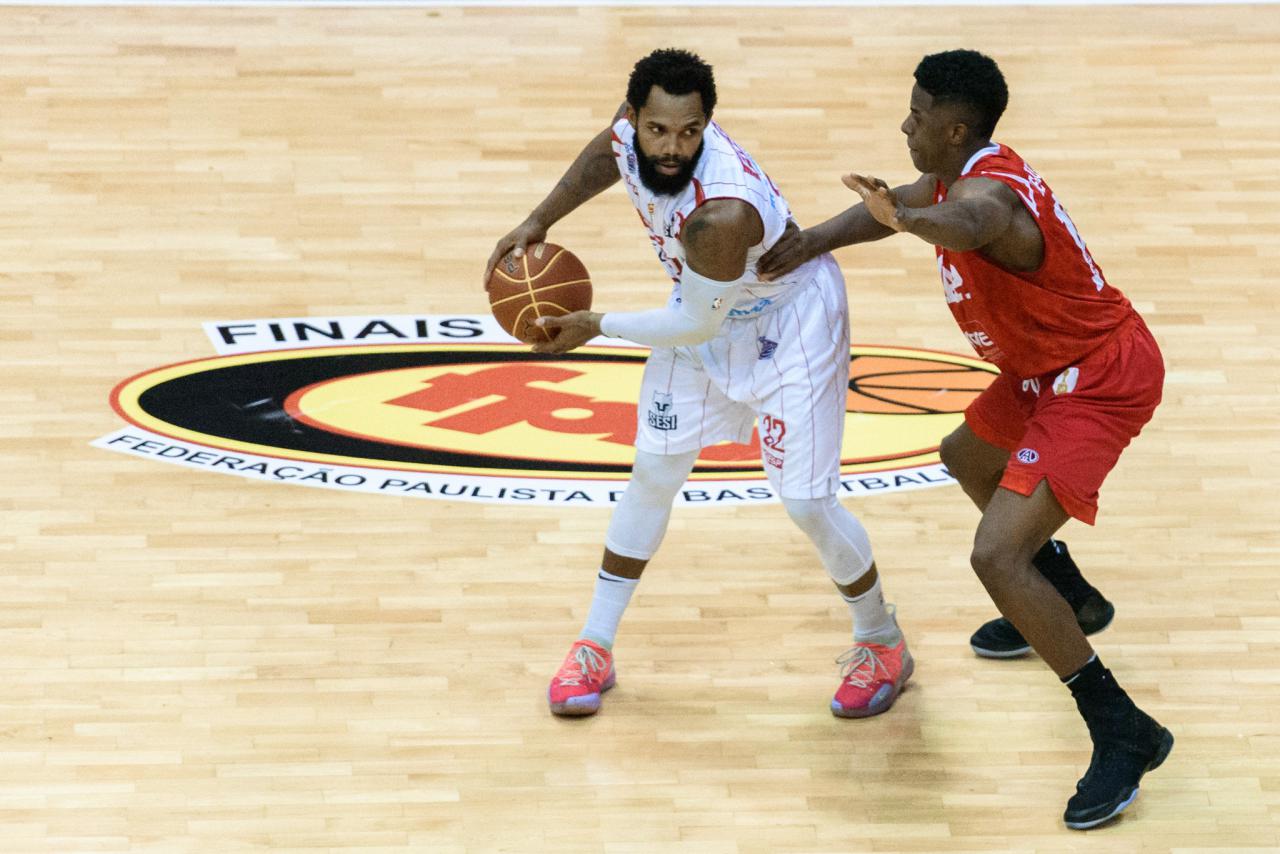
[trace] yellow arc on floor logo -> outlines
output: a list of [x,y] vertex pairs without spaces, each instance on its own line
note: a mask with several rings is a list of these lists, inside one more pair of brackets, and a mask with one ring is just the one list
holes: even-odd
[[[205,323],[215,356],[147,370],[120,383],[112,393],[112,406],[130,426],[95,441],[97,447],[200,469],[256,479],[353,491],[458,500],[549,505],[609,506],[622,496],[634,451],[638,393],[647,349],[609,338],[557,357],[538,356],[508,337],[488,315],[297,318]],[[963,409],[994,377],[995,369],[970,356],[890,346],[852,346],[841,467],[842,495],[885,493],[952,483],[938,459],[938,441],[961,421]],[[723,443],[704,449],[678,501],[703,506],[776,501],[762,466],[759,432],[746,444]]]

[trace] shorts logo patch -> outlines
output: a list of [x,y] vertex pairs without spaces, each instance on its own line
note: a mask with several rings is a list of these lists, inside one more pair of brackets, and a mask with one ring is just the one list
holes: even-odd
[[1055,378],[1053,385],[1053,390],[1055,395],[1067,394],[1073,392],[1076,388],[1079,376],[1079,369],[1076,367],[1070,367]]
[[761,336],[757,338],[759,349],[759,360],[771,360],[774,356],[779,342]]
[[1017,452],[1016,457],[1019,461],[1025,464],[1034,464],[1041,458],[1036,450],[1029,448],[1022,448]]
[[672,411],[673,397],[670,393],[655,392],[654,397],[647,415],[648,423],[651,428],[664,431],[676,430],[677,426],[677,415]]

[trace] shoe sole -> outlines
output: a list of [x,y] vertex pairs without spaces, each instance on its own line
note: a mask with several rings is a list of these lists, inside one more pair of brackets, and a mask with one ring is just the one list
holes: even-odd
[[909,658],[899,679],[895,683],[891,692],[880,702],[862,709],[847,709],[832,700],[831,709],[833,715],[843,718],[864,718],[883,713],[891,707],[913,673],[914,669],[914,658]]
[[[1003,659],[1019,657],[1032,652],[1032,648],[1029,644],[1018,648],[1003,650],[993,650],[980,647],[971,642],[970,646],[974,653],[980,657],[995,659]],[[1111,625],[1115,617],[1114,609],[1107,621],[1091,631],[1085,632],[1086,636],[1093,636],[1103,631]]]
[[601,687],[600,692],[572,697],[562,703],[558,704],[550,701],[550,689],[548,689],[548,700],[551,712],[555,715],[563,717],[577,717],[594,715],[602,706],[601,695],[616,685],[616,674],[611,673]]
[[[1085,830],[1096,827],[1117,817],[1131,804],[1135,801],[1139,793],[1139,786],[1135,785],[1133,789],[1103,816],[1080,821],[1063,820],[1067,827],[1076,830]],[[1161,766],[1171,751],[1174,744],[1174,737],[1168,730],[1164,728],[1160,744],[1156,753],[1142,774],[1152,771]]]

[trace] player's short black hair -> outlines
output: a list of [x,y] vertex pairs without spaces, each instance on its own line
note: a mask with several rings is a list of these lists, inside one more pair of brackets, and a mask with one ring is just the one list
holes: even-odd
[[1008,89],[1002,73],[994,60],[976,51],[964,49],[957,49],[925,56],[915,69],[914,77],[919,86],[934,98],[935,103],[952,103],[963,104],[974,111],[973,133],[989,140],[1008,103]]
[[671,95],[685,95],[695,92],[700,93],[704,115],[710,118],[716,102],[716,91],[712,67],[695,54],[681,49],[668,48],[656,50],[636,63],[629,79],[626,96],[627,101],[637,112],[645,105],[653,86],[658,86]]

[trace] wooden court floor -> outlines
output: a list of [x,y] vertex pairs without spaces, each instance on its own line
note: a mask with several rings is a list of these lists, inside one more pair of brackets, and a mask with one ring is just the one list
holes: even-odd
[[[0,511],[0,851],[709,852],[1268,851],[1280,850],[1280,541],[1277,500],[1280,324],[1280,6],[820,9],[0,9]],[[968,632],[995,612],[966,566],[975,513],[955,486],[849,501],[871,532],[886,585],[919,664],[910,687],[887,716],[837,721],[826,710],[847,632],[847,615],[807,544],[777,506],[679,511],[621,629],[618,685],[598,718],[566,722],[548,716],[543,691],[585,615],[607,513],[409,500],[254,482],[105,453],[88,442],[123,425],[107,399],[119,380],[159,365],[212,355],[201,321],[268,317],[485,312],[479,272],[495,238],[519,222],[620,102],[629,65],[654,46],[693,46],[718,68],[722,124],[765,165],[806,224],[850,203],[837,175],[853,168],[895,181],[911,177],[899,126],[919,56],[954,46],[978,47],[1001,61],[1014,95],[1000,132],[1056,187],[1107,274],[1147,316],[1170,365],[1164,405],[1105,486],[1099,526],[1069,525],[1062,536],[1119,613],[1096,647],[1124,686],[1177,734],[1177,748],[1121,822],[1084,836],[1063,829],[1059,815],[1088,759],[1088,740],[1066,693],[1038,659],[986,662],[968,651]],[[855,341],[967,352],[944,307],[929,247],[902,237],[839,255],[849,281]],[[667,287],[625,198],[614,190],[552,233],[588,261],[603,308],[656,306]]]

